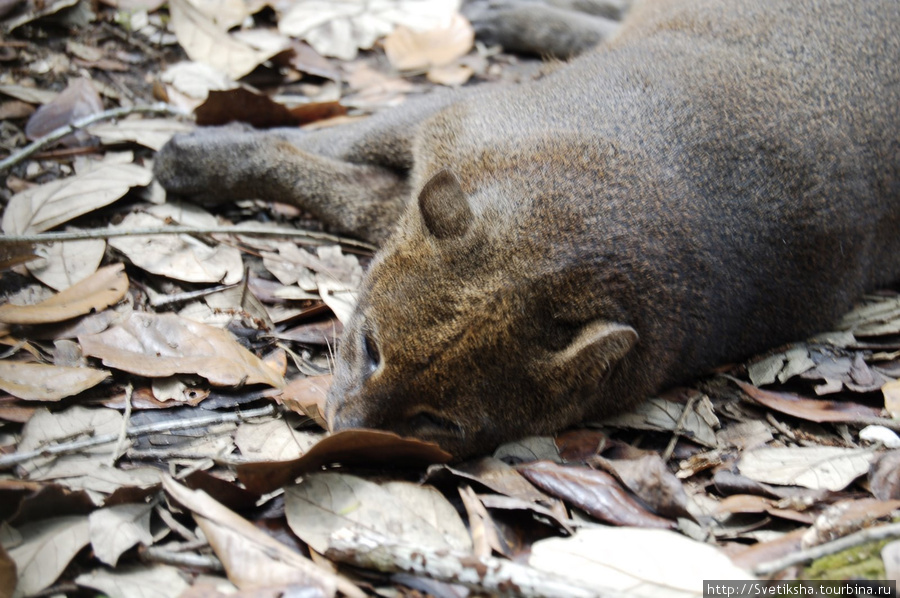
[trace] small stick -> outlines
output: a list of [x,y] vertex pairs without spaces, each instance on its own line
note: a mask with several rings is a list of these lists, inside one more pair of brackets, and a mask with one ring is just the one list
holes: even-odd
[[219,559],[212,555],[202,555],[193,553],[181,552],[174,552],[156,547],[148,547],[141,552],[141,559],[147,562],[159,563],[182,567],[187,567],[211,571],[224,571],[224,567]]
[[693,411],[697,399],[697,395],[692,395],[688,400],[680,415],[675,427],[672,431],[672,435],[666,448],[662,456],[663,461],[666,462],[671,458],[678,440],[681,436],[685,426],[687,418]]
[[0,161],[0,174],[44,148],[70,134],[97,122],[119,118],[130,114],[139,113],[161,114],[172,116],[186,116],[186,112],[164,103],[157,103],[150,105],[146,105],[116,108],[89,115],[56,129],[36,140],[30,144]]
[[[240,412],[224,413],[191,419],[183,419],[170,422],[162,422],[137,426],[129,426],[127,430],[128,437],[200,427],[214,424],[244,421],[274,414],[277,408],[273,405],[268,405],[261,408]],[[117,441],[120,433],[110,433],[82,440],[59,444],[21,453],[16,453],[0,456],[0,469],[7,468],[41,456],[47,456],[75,452],[87,448]]]
[[133,386],[130,382],[125,389],[125,407],[123,415],[123,421],[117,442],[115,447],[111,454],[110,466],[114,466],[116,462],[122,453],[128,436],[127,432],[132,411],[132,404]]
[[105,239],[128,236],[187,234],[192,235],[217,234],[260,236],[270,236],[305,239],[314,243],[328,242],[351,246],[375,252],[375,246],[365,242],[326,233],[296,229],[277,229],[258,227],[245,227],[229,226],[207,227],[168,226],[130,229],[115,228],[93,229],[76,231],[50,232],[19,235],[0,235],[0,244],[50,243],[64,241],[91,239]]
[[760,564],[753,568],[753,574],[764,576],[780,571],[788,567],[816,559],[867,543],[892,538],[900,537],[900,522],[886,525],[864,529],[830,542],[799,551],[778,559]]

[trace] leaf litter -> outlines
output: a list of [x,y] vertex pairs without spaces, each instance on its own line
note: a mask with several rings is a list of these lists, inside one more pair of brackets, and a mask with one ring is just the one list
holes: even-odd
[[[254,592],[316,591],[320,595],[363,595],[363,590],[408,592],[416,574],[480,590],[472,574],[488,566],[582,595],[625,588],[630,595],[699,596],[701,578],[746,578],[782,557],[874,528],[896,516],[900,490],[896,415],[900,410],[900,295],[886,291],[866,299],[833,331],[770,353],[649,400],[639,411],[583,429],[511,443],[480,459],[457,464],[437,446],[376,431],[325,433],[324,407],[334,350],[370,256],[351,244],[294,239],[285,232],[315,225],[303,214],[255,202],[205,209],[164,199],[150,187],[152,155],[174,134],[193,128],[185,120],[134,115],[99,122],[46,148],[5,170],[3,229],[6,236],[64,230],[89,237],[50,244],[15,243],[2,278],[0,316],[5,352],[0,362],[0,498],[9,508],[0,537],[0,584],[24,595],[77,585],[113,596],[166,595],[217,588]],[[24,2],[5,17],[6,30],[29,40],[13,71],[0,73],[2,102],[14,101],[0,137],[11,148],[87,114],[162,98],[190,112],[200,121],[294,126],[351,112],[355,118],[432,86],[518,76],[509,57],[472,50],[471,29],[454,3],[418,0],[264,3],[191,0],[172,2],[123,2],[116,8],[67,0],[35,10]],[[55,46],[31,37],[38,29],[64,17],[75,34]],[[233,233],[126,234],[137,227],[161,229],[176,224],[191,228],[232,227]],[[449,577],[402,560],[417,550],[457,567]],[[879,554],[884,577],[896,574],[896,541]],[[247,223],[285,235],[264,237],[245,232]],[[125,236],[90,238],[92,230],[111,227]],[[364,560],[370,549],[388,557],[389,565]],[[784,574],[803,577],[809,569],[793,563]],[[277,119],[256,123],[261,105]],[[370,568],[363,578],[342,561]]]

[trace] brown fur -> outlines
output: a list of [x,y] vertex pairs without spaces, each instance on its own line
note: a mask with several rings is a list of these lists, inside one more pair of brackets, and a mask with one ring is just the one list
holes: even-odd
[[[366,278],[355,316],[345,331],[327,410],[334,428],[377,427],[435,440],[460,456],[486,450],[507,439],[551,431],[633,406],[651,393],[715,366],[827,328],[864,291],[900,278],[900,6],[896,0],[652,0],[635,7],[618,35],[604,46],[528,85],[431,99],[342,130],[301,135],[231,132],[213,144],[228,160],[212,175],[200,156],[212,146],[204,135],[178,139],[160,155],[162,179],[169,188],[185,191],[235,189],[244,194],[264,180],[268,198],[295,200],[338,229],[385,242]],[[391,222],[402,211],[398,227],[389,237]]]

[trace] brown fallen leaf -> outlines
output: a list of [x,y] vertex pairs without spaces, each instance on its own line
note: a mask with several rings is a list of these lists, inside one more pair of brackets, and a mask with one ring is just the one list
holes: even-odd
[[656,513],[674,520],[679,517],[692,518],[689,508],[690,501],[680,480],[669,471],[665,463],[659,455],[651,454],[632,460],[614,460],[598,459],[595,463],[616,477]]
[[595,518],[615,525],[671,529],[675,527],[674,522],[658,516],[649,511],[627,493],[612,476],[604,472],[583,467],[561,466],[545,460],[517,467],[526,478],[543,490],[583,510]]
[[216,386],[234,386],[244,384],[265,384],[275,387],[283,387],[283,379],[257,357],[245,349],[227,332],[171,314],[157,314],[134,312],[107,330],[97,334],[79,336],[78,339],[86,356],[99,358],[109,367],[148,377],[164,377],[179,374],[197,374]]
[[0,322],[11,324],[42,324],[62,322],[83,315],[100,311],[120,301],[127,293],[129,281],[122,264],[113,264],[99,270],[94,274],[63,291],[38,304],[25,306],[7,304],[0,306]]
[[283,389],[280,398],[284,405],[293,411],[311,417],[322,429],[328,429],[327,423],[324,416],[326,395],[334,376],[328,375],[296,379],[292,381]]
[[349,465],[362,464],[369,466],[380,464],[389,464],[393,467],[415,467],[436,463],[446,463],[453,457],[435,444],[411,438],[403,438],[395,434],[381,431],[360,429],[342,431],[322,439],[300,458],[289,461],[237,464],[238,478],[251,491],[263,495],[291,482],[304,473],[320,470],[323,466],[335,464]]
[[467,19],[459,14],[455,14],[445,27],[423,31],[415,31],[407,27],[398,27],[383,40],[385,53],[392,66],[398,70],[425,70],[437,67],[444,67],[468,53],[474,43],[474,29]]
[[738,494],[727,497],[718,503],[715,510],[715,514],[755,514],[766,513],[776,517],[810,525],[816,518],[810,513],[789,509],[778,508],[773,501],[756,495]]
[[[60,127],[70,124],[76,120],[103,111],[103,103],[98,92],[89,79],[85,78],[71,79],[65,90],[51,102],[40,107],[29,119],[25,127],[26,136],[32,140],[39,138]],[[83,145],[90,139],[90,135],[83,131],[79,131],[62,139],[61,143],[68,146],[75,145]]]
[[110,376],[109,371],[78,367],[67,367],[7,360],[0,360],[0,389],[22,399],[40,401],[57,401],[65,397],[77,394],[98,384]]
[[237,88],[223,91],[212,90],[205,101],[195,109],[197,124],[202,126],[221,125],[236,121],[247,123],[257,128],[294,127],[311,123],[316,121],[346,114],[347,110],[338,102],[304,104],[293,109],[275,101],[265,94],[257,93],[244,88]]
[[881,411],[877,409],[848,401],[834,401],[814,399],[808,399],[794,394],[769,391],[760,389],[752,385],[739,381],[735,381],[738,385],[747,395],[760,404],[779,412],[813,422],[852,422],[868,418],[881,418]]
[[869,473],[869,482],[872,493],[877,498],[884,501],[900,499],[900,449],[883,453],[871,467]]
[[503,461],[492,457],[486,457],[449,466],[445,465],[436,465],[429,468],[427,474],[427,479],[431,481],[448,474],[479,485],[501,494],[531,502],[551,504],[554,500],[536,488],[517,470]]

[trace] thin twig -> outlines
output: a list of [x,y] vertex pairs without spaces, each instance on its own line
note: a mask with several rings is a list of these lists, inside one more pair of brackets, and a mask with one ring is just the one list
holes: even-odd
[[123,415],[123,420],[118,439],[115,447],[111,454],[110,462],[110,466],[114,466],[123,451],[125,443],[128,437],[128,430],[132,409],[132,404],[133,386],[130,382],[125,389],[125,398],[124,396],[125,407]]
[[155,547],[150,547],[145,549],[141,553],[141,558],[146,562],[165,564],[182,567],[187,567],[212,571],[225,571],[221,561],[213,555],[202,555],[193,553],[179,552],[175,552]]
[[788,567],[827,556],[864,544],[881,540],[900,537],[900,522],[877,527],[867,528],[833,541],[793,553],[779,559],[760,564],[753,568],[753,574],[764,576],[780,571]]
[[114,119],[136,113],[142,113],[159,114],[173,116],[186,116],[185,112],[173,106],[163,103],[156,104],[116,108],[89,115],[64,126],[58,128],[43,136],[15,153],[0,161],[0,174],[22,161],[53,143],[77,131],[97,122]]
[[[276,408],[273,404],[260,408],[241,412],[219,413],[192,419],[184,419],[168,422],[161,422],[139,426],[130,426],[127,430],[127,436],[132,437],[156,433],[161,433],[206,426],[221,423],[237,422],[272,415],[276,412]],[[119,437],[119,432],[92,437],[84,440],[63,443],[30,451],[0,456],[0,470],[40,457],[75,452],[88,448],[117,441]]]
[[678,440],[682,436],[688,416],[693,412],[695,404],[697,400],[697,395],[692,395],[688,400],[674,428],[669,442],[662,456],[663,461],[667,462],[672,455]]
[[62,241],[93,239],[106,239],[127,236],[139,236],[185,234],[194,235],[217,234],[259,236],[270,236],[306,239],[314,243],[328,242],[351,246],[375,252],[375,246],[365,242],[327,233],[297,229],[277,229],[261,227],[249,227],[227,226],[205,227],[167,226],[129,229],[115,228],[92,229],[76,231],[50,232],[21,235],[0,235],[0,244],[51,243]]

